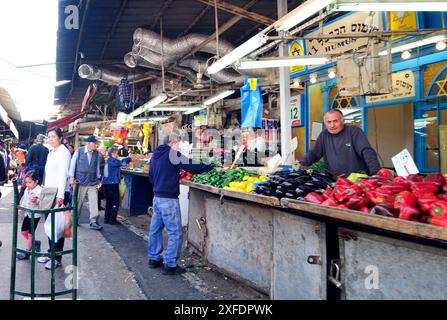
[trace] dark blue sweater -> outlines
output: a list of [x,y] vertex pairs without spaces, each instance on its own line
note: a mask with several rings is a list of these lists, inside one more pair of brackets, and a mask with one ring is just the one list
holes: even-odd
[[200,173],[209,171],[213,169],[213,167],[209,165],[196,164],[192,164],[190,159],[187,158],[167,145],[160,145],[155,151],[150,161],[149,175],[150,181],[153,185],[154,196],[161,198],[169,198],[176,199],[179,195],[179,189],[180,171],[181,169],[193,173]]

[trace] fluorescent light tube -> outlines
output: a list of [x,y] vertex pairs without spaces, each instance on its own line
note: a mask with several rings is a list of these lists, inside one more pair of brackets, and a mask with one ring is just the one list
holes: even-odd
[[163,121],[169,119],[169,117],[167,116],[165,117],[154,117],[140,118],[136,118],[131,121],[133,123],[138,122],[136,123],[147,122],[152,122]]
[[188,111],[192,109],[197,109],[197,107],[185,107],[167,106],[158,106],[150,109],[150,111],[166,111],[179,112],[183,112]]
[[186,115],[188,115],[194,113],[203,109],[207,107],[204,105],[199,106],[194,108],[190,108],[192,109],[184,113]]
[[167,99],[167,95],[165,94],[160,94],[152,99],[129,114],[129,116],[133,117],[137,116],[142,113],[149,110],[154,107],[165,101]]
[[239,46],[207,68],[207,74],[214,74],[218,72],[236,61],[242,58],[263,45],[267,42],[268,38],[265,34],[259,33],[251,38],[247,41]]
[[[426,45],[432,44],[447,39],[447,35],[438,35],[427,38],[396,46],[391,48],[391,53],[401,52],[402,51],[409,50]],[[387,50],[384,50],[379,52],[379,56],[382,56],[387,55]]]
[[328,57],[286,57],[282,58],[253,60],[252,61],[248,60],[240,62],[237,67],[239,69],[251,69],[264,68],[285,67],[307,65],[319,65],[324,64],[330,61]]
[[447,11],[447,2],[443,0],[416,1],[414,0],[398,1],[394,0],[384,0],[380,1],[376,0],[370,1],[348,0],[340,0],[335,3],[333,10],[338,11],[408,11]]
[[274,25],[276,31],[287,31],[310,17],[334,2],[336,0],[308,0],[278,20]]
[[206,106],[210,105],[231,95],[236,91],[234,90],[227,90],[216,94],[209,98],[204,101],[203,104]]

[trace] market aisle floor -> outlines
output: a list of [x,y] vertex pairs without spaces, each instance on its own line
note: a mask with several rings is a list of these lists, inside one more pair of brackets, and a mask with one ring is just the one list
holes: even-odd
[[[80,225],[78,236],[80,240],[78,244],[79,286],[78,295],[80,299],[146,299],[144,295],[126,266],[118,254],[114,251],[112,247],[104,238],[101,233],[89,229],[84,225]],[[0,240],[4,243],[0,249],[0,264],[2,268],[0,275],[0,299],[9,299],[11,252],[12,224],[12,205],[13,195],[11,186],[1,187],[3,196],[0,202]],[[16,290],[30,292],[30,261],[17,261],[17,267]],[[56,291],[65,290],[65,282],[69,283],[72,276],[69,270],[70,256],[63,256],[63,267],[56,269]],[[36,263],[36,292],[50,292],[50,272],[44,269],[43,265]],[[39,224],[37,231],[37,238],[42,240],[42,249],[46,250],[48,245],[44,231],[43,224]],[[25,246],[25,242],[21,236],[19,240],[19,247]],[[66,248],[71,248],[71,242],[66,240]],[[70,299],[69,295],[60,297],[62,299]],[[24,297],[15,297],[19,300]]]
[[[104,225],[104,231],[95,231],[88,228],[88,207],[86,203],[82,211],[78,237],[79,299],[155,299],[159,300],[168,299],[176,300],[203,299],[265,299],[265,296],[222,275],[211,270],[205,271],[204,267],[197,273],[189,272],[180,276],[162,276],[160,269],[150,269],[147,265],[147,241],[141,236],[147,230],[140,230],[140,236],[129,220],[125,225]],[[12,226],[12,203],[13,199],[12,186],[1,187],[4,196],[0,199],[0,240],[4,243],[0,248],[0,265],[2,269],[0,276],[0,299],[9,299]],[[29,292],[30,261],[17,261],[17,290]],[[44,269],[43,265],[36,263],[36,292],[50,292],[50,272]],[[71,274],[66,269],[70,264],[70,256],[64,256],[63,261],[63,268],[56,269],[56,291],[65,290],[65,282],[70,280]],[[43,241],[43,250],[47,249],[48,245],[42,222],[37,229],[37,238]],[[20,236],[19,241],[19,247],[25,246],[25,241]],[[72,247],[69,239],[66,243],[66,248]],[[65,300],[70,296],[63,296]]]

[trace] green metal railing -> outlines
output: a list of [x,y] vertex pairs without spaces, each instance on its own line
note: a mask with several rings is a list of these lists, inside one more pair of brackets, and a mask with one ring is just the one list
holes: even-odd
[[[29,297],[33,300],[37,297],[50,297],[52,301],[57,296],[66,295],[71,293],[73,301],[77,299],[77,210],[77,204],[78,184],[76,183],[73,190],[72,201],[72,207],[55,208],[47,210],[38,210],[26,208],[19,206],[19,193],[16,179],[13,181],[14,193],[13,216],[13,233],[11,259],[10,296],[10,300],[14,300],[16,295],[20,296]],[[72,249],[59,252],[55,252],[55,232],[54,228],[55,224],[55,215],[50,213],[55,213],[61,211],[72,211],[73,215]],[[49,253],[45,253],[35,252],[35,233],[34,229],[35,223],[35,214],[50,214],[51,222],[51,249]],[[56,292],[55,270],[56,256],[62,256],[67,254],[72,254],[73,276],[73,284],[72,288],[64,291]],[[37,257],[49,257],[51,262],[51,293],[36,293],[35,286],[35,265]],[[30,289],[29,293],[16,290],[16,256],[17,252],[30,254],[31,262]],[[31,213],[31,225],[30,229],[32,236],[32,247],[31,252],[17,247],[18,210]]]

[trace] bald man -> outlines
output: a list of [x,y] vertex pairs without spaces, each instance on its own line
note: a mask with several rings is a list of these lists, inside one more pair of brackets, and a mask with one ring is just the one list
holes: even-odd
[[338,176],[343,175],[347,176],[351,173],[365,173],[369,175],[374,175],[381,167],[377,158],[377,153],[371,146],[362,130],[355,126],[345,125],[343,114],[339,109],[332,109],[324,115],[324,121],[326,128],[318,137],[314,148],[308,152],[300,163],[303,166],[307,167],[318,161],[323,157],[326,165],[327,171],[334,175]]

